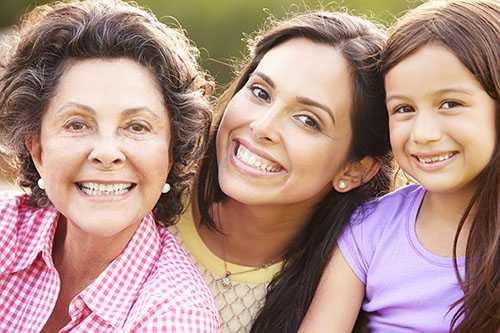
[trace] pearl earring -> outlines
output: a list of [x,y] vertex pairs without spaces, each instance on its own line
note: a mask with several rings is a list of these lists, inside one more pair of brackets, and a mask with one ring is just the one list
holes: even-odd
[[170,184],[166,183],[165,183],[162,188],[161,192],[164,194],[168,193],[169,192],[171,188]]
[[338,185],[339,189],[344,190],[348,187],[346,186],[348,186],[346,181],[342,180],[341,179],[338,183]]
[[39,178],[37,182],[38,187],[43,190],[45,189],[45,187],[44,180],[41,178]]

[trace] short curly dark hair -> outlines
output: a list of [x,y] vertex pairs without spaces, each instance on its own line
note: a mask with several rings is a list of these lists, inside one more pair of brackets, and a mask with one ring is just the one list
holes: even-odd
[[71,60],[98,58],[129,58],[147,67],[156,77],[171,120],[171,150],[173,164],[167,180],[171,185],[171,191],[162,195],[153,210],[156,220],[163,225],[173,224],[182,211],[206,143],[211,115],[206,93],[211,86],[206,74],[200,70],[197,61],[198,51],[189,41],[180,29],[166,26],[145,10],[119,0],[75,1],[37,7],[23,19],[13,34],[10,54],[4,54],[0,87],[0,137],[1,149],[15,172],[18,184],[29,194],[30,204],[35,207],[45,207],[51,203],[44,192],[35,185],[40,177],[25,145],[27,139],[39,136],[42,116],[56,89],[58,81],[64,72],[66,63]]

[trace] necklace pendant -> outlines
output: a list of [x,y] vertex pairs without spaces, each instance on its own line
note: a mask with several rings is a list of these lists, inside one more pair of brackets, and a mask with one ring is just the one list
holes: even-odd
[[226,272],[223,278],[220,279],[221,283],[224,288],[228,288],[232,286],[230,277],[231,273],[227,271]]

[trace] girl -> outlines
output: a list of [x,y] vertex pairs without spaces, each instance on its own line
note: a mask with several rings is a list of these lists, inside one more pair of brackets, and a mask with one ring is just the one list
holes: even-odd
[[395,158],[403,170],[417,180],[421,185],[409,186],[362,207],[339,239],[338,247],[323,277],[310,310],[301,328],[301,332],[349,332],[360,307],[369,314],[369,328],[376,332],[497,332],[500,328],[500,284],[499,157],[500,27],[500,5],[495,1],[481,0],[467,1],[457,0],[446,2],[429,2],[411,11],[397,23],[388,41],[383,61],[391,143]]
[[298,16],[278,23],[260,35],[252,46],[251,58],[223,96],[220,107],[220,118],[215,127],[197,185],[197,194],[192,213],[186,215],[172,230],[189,251],[213,293],[221,315],[221,332],[296,332],[311,300],[338,234],[353,211],[359,204],[388,190],[390,173],[387,118],[378,116],[384,109],[382,79],[377,66],[385,36],[377,27],[366,20],[343,13],[317,12]]
[[10,56],[6,60],[0,88],[0,143],[8,149],[21,186],[27,191],[26,195],[0,199],[0,332],[218,332],[217,313],[208,289],[184,252],[165,227],[174,223],[183,208],[182,199],[188,189],[208,132],[210,115],[207,102],[200,92],[206,82],[196,63],[196,51],[181,32],[164,25],[144,10],[117,0],[67,2],[38,7],[24,19]]

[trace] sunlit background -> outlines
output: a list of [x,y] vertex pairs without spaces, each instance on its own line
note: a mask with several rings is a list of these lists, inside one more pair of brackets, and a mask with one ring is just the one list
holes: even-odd
[[[297,12],[306,9],[326,9],[335,10],[346,8],[352,13],[365,16],[383,24],[389,24],[393,22],[394,18],[407,9],[416,6],[419,2],[415,0],[408,1],[396,0],[351,0],[331,2],[314,0],[168,0],[138,0],[137,3],[153,12],[164,22],[168,24],[181,25],[188,35],[202,51],[201,56],[202,65],[215,77],[218,83],[222,84],[227,83],[232,74],[231,68],[225,65],[241,57],[245,50],[244,38],[261,27],[267,17],[271,15],[280,18],[290,12]],[[20,15],[37,5],[51,1],[15,0],[0,0],[0,27],[5,29],[18,21]]]
[[[166,0],[137,0],[138,5],[149,9],[166,24],[181,26],[201,51],[201,64],[211,74],[218,84],[216,94],[221,92],[224,85],[229,81],[233,74],[233,70],[231,66],[246,54],[245,39],[262,26],[268,17],[281,18],[289,14],[309,10],[323,9],[328,10],[342,10],[346,9],[353,14],[364,16],[386,26],[394,22],[395,18],[408,9],[416,6],[423,1],[415,0],[349,0],[332,2],[315,0]],[[20,18],[25,13],[34,7],[52,1],[42,0],[0,0],[0,35],[10,29]],[[3,187],[2,183],[0,174],[0,191]]]

